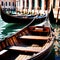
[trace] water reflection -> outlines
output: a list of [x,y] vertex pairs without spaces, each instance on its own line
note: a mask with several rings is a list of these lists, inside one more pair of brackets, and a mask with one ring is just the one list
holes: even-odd
[[7,35],[8,33],[17,32],[19,31],[17,29],[19,28],[20,29],[25,25],[17,24],[13,24],[9,26],[7,25],[6,24],[5,28],[2,33],[3,35]]

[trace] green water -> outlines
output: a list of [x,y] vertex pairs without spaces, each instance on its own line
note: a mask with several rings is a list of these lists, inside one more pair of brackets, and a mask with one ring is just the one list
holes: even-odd
[[[1,15],[0,17],[0,40],[4,39],[4,38],[12,35],[16,33],[17,32],[27,24],[19,24],[11,23],[7,23],[2,20]],[[59,54],[60,52],[57,51],[57,52],[59,55],[56,55],[56,53],[55,49],[53,49],[51,54],[49,56],[47,60],[60,60],[60,54]],[[60,28],[60,26],[58,26],[54,24],[52,24],[53,27],[57,29]]]
[[7,23],[2,20],[1,15],[0,18],[0,40],[1,40],[8,36],[12,35],[17,32],[27,24],[21,24],[11,23]]

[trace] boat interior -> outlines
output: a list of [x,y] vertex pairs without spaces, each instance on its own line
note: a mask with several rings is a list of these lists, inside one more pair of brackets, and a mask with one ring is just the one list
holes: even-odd
[[49,46],[51,40],[50,36],[51,38],[50,33],[50,28],[49,27],[45,27],[41,26],[43,27],[37,26],[31,26],[22,30],[16,34],[12,36],[4,38],[6,39],[0,42],[0,59],[7,60],[27,60],[35,56],[42,51],[47,47]]

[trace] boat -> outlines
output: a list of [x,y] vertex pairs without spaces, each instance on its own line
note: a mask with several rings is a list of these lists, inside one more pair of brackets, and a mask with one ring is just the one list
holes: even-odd
[[48,24],[46,23],[50,21],[46,21],[48,20],[46,17],[47,20],[45,20],[45,21],[41,23],[36,25],[32,25],[32,24],[36,18],[36,16],[32,21],[18,32],[11,36],[5,38],[4,40],[0,41],[0,59],[3,60],[41,60],[46,59],[51,52],[53,47],[54,40],[54,36],[52,31],[50,27],[50,24],[46,25]]
[[56,20],[54,16],[53,9],[53,7],[51,5],[51,10],[49,16],[50,23],[56,24]]
[[[0,8],[1,12],[1,16],[3,20],[4,21],[8,23],[28,23],[36,16],[34,15],[29,14],[28,16],[28,14],[26,15],[16,15],[18,14],[14,15],[11,15],[7,13],[5,12],[7,11],[3,11],[2,8]],[[46,15],[41,15],[43,16],[38,16],[37,20],[36,18],[35,21],[36,22],[40,22],[44,21],[44,20],[46,17]]]

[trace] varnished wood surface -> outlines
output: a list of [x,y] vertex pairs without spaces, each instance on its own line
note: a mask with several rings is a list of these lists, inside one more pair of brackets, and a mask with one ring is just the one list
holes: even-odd
[[26,47],[16,46],[12,46],[8,49],[13,50],[15,50],[28,52],[39,52],[41,49],[41,47]]
[[27,35],[29,36],[21,36],[20,39],[27,39],[38,40],[49,40],[49,36],[31,36]]
[[24,55],[20,54],[15,60],[25,60],[30,58],[32,56],[28,55]]

